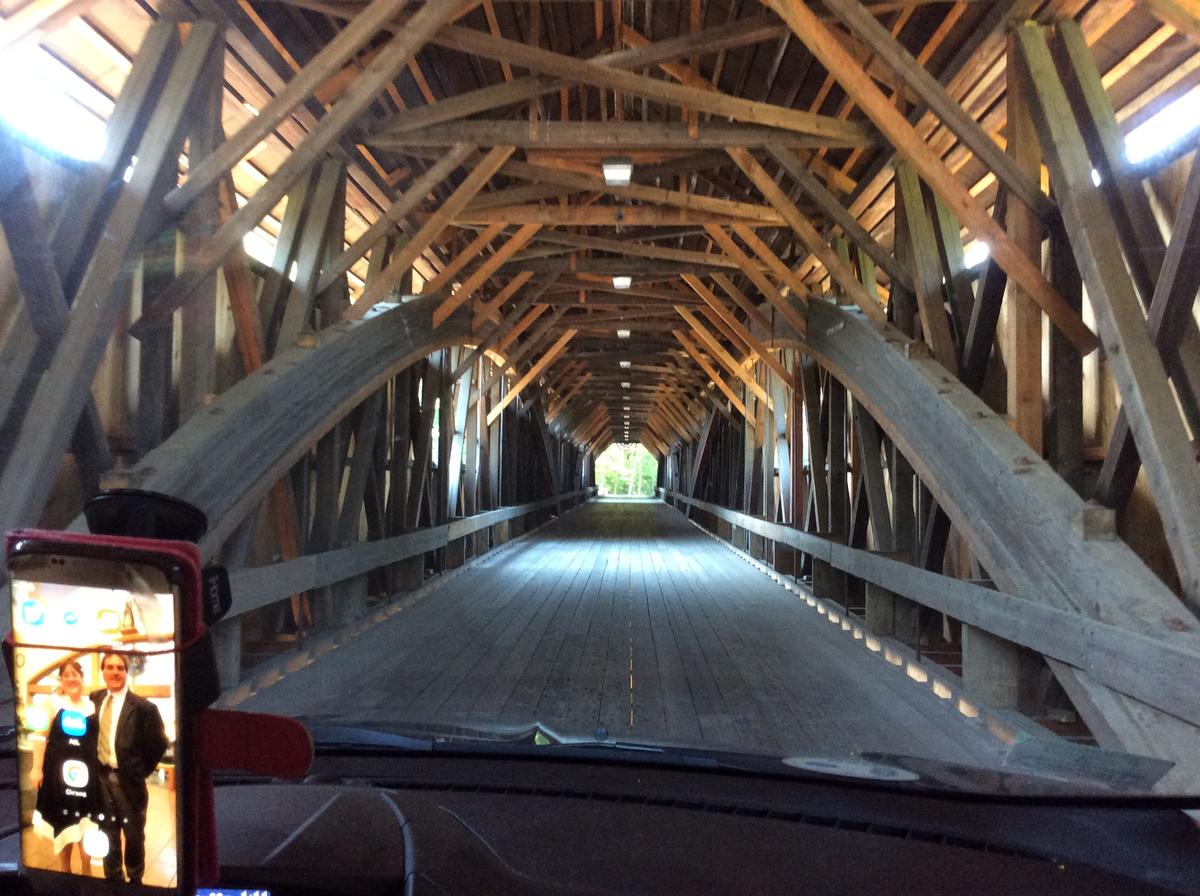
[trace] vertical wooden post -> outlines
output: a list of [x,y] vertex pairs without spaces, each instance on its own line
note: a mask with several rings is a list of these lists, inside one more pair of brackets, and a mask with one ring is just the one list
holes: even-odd
[[[179,421],[184,422],[209,402],[216,392],[216,322],[217,274],[213,271],[207,275],[192,297],[181,309],[180,342]],[[223,93],[224,45],[219,42],[197,88],[200,93],[196,100],[188,142],[189,165],[196,165],[223,143],[224,135],[221,119]],[[181,229],[185,247],[201,242],[216,232],[220,225],[219,182],[215,182],[193,200],[184,216]]]
[[[1037,455],[1043,452],[1042,339],[1042,310],[1016,281],[1010,278],[1004,309],[1005,316],[1002,345],[1008,380],[1008,406],[1011,425]],[[1034,657],[1017,645],[970,626],[962,626],[963,678],[969,690],[997,708],[1017,708],[1032,690],[1037,668]],[[1029,86],[1015,62],[1017,50],[1014,37],[1010,36],[1008,50],[1008,149],[1020,169],[1036,181],[1040,177],[1041,152],[1029,110]],[[1040,270],[1042,255],[1042,228],[1034,212],[1015,194],[1007,198],[1007,228],[1012,241]]]

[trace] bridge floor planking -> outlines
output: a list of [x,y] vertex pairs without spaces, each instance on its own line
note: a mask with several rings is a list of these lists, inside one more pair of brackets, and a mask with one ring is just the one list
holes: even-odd
[[986,765],[997,764],[1003,746],[977,725],[865,649],[796,598],[658,502],[598,501],[579,509],[461,575],[413,605],[249,698],[238,708],[359,721],[526,724],[535,720],[569,736],[589,736],[601,725],[614,737],[703,745],[754,752],[844,755],[864,751],[891,752]]

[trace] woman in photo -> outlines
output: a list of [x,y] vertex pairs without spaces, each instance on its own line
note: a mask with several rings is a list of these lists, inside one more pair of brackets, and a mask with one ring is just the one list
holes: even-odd
[[84,849],[84,836],[99,828],[94,817],[100,809],[97,750],[98,727],[95,716],[95,706],[85,687],[82,666],[75,659],[61,663],[58,671],[59,685],[47,714],[51,720],[46,730],[32,735],[33,757],[30,781],[37,794],[33,823],[34,830],[52,842],[55,854],[60,857],[61,870],[70,873],[73,846],[78,844],[81,865],[79,874],[90,875],[91,858]]

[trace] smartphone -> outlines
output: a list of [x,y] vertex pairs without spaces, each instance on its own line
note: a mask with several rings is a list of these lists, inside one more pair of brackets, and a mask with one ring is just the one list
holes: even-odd
[[133,539],[18,532],[9,538],[8,566],[11,580],[12,668],[18,737],[21,865],[31,882],[44,892],[181,891],[190,881],[181,845],[187,842],[183,813],[187,749],[182,736],[179,643],[188,636],[184,606],[192,578],[186,552],[146,549],[146,542]]

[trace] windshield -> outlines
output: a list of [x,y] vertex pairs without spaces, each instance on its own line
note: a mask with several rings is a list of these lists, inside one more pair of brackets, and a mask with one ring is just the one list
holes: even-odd
[[[43,22],[18,19],[0,54],[13,89],[0,104],[0,527],[84,528],[83,502],[101,489],[142,488],[192,504],[207,517],[199,552],[229,570],[233,605],[211,632],[223,707],[304,719],[328,748],[650,755],[670,760],[1007,794],[1200,796],[1200,427],[1199,168],[1195,160],[1195,44],[1146,4],[1028,4],[1017,22],[998,4],[439,3],[381,3],[346,36],[353,4],[223,3],[219,24],[159,22],[151,4],[113,0]],[[40,723],[15,732],[21,766],[35,783],[67,674],[77,706],[104,687],[99,652],[66,673],[47,657],[18,676],[5,708],[38,705]],[[158,702],[173,750],[175,686],[154,656],[128,667],[129,690]],[[114,603],[102,638],[152,655],[143,620]],[[28,583],[5,590],[4,609],[22,618]]]

